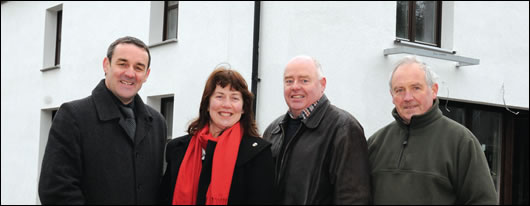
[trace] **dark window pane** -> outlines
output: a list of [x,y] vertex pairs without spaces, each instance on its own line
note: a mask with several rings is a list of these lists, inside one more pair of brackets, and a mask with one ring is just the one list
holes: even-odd
[[58,110],[52,110],[52,122],[54,118]]
[[415,34],[416,41],[424,42],[425,43],[436,44],[436,10],[437,12],[436,5],[437,3],[433,1],[416,1],[416,8],[415,12],[416,18],[416,25]]
[[178,2],[180,1],[168,1],[168,6],[170,7],[176,5],[178,5]]
[[60,65],[60,59],[61,47],[62,23],[62,10],[61,10],[57,12],[57,22],[56,27],[57,25],[56,32],[56,48],[55,57],[55,65]]
[[499,184],[501,176],[501,151],[502,119],[502,114],[498,112],[494,112],[479,110],[473,110],[472,115],[472,126],[471,130],[478,139],[481,145],[486,157],[495,186],[497,191],[499,191]]
[[168,11],[167,16],[166,23],[167,21],[167,29],[166,38],[169,39],[173,38],[177,38],[177,32],[178,14],[178,8],[176,8]]
[[408,33],[408,26],[409,28],[408,21],[408,1],[397,1],[397,9],[396,28],[396,36],[402,38],[408,39],[409,38]]
[[440,103],[440,109],[444,115],[453,120],[463,125],[465,125],[465,109],[456,107],[448,106],[446,110],[445,104],[445,100],[443,104],[441,100]]
[[513,176],[512,187],[513,195],[512,204],[517,205],[529,205],[529,160],[528,156],[529,140],[529,131],[528,127],[529,123],[528,118],[528,110],[526,113],[522,113],[515,117],[514,134],[514,147]]
[[172,127],[173,113],[174,97],[168,97],[166,98],[162,98],[161,101],[161,112],[162,114],[165,118],[167,126],[167,131],[168,139],[172,137]]

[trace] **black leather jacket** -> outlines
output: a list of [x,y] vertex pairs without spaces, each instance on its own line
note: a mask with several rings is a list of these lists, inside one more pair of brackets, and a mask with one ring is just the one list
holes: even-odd
[[[351,114],[330,104],[325,94],[308,118],[303,120],[301,125],[289,142],[283,142],[288,114],[282,115],[270,124],[264,133],[264,139],[271,142],[276,174],[275,185],[278,191],[276,203],[281,204],[371,204],[370,172],[366,140],[362,126]],[[283,147],[284,152],[280,152],[283,144],[288,144]]]

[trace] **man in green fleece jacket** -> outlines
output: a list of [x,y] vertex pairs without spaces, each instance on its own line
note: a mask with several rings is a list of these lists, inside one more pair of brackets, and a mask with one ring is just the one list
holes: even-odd
[[434,74],[426,64],[413,57],[406,57],[395,67],[390,80],[390,90],[395,108],[391,113],[396,120],[384,127],[371,136],[368,141],[369,156],[372,172],[372,190],[374,204],[498,204],[497,195],[485,156],[476,137],[469,130],[458,123],[444,116],[438,106],[439,102],[437,98],[438,84],[434,82]]

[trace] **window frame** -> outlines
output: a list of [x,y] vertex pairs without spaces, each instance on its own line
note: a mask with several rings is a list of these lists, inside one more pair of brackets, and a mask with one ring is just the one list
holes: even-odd
[[63,10],[59,10],[58,12],[57,10],[57,17],[56,21],[57,21],[56,29],[55,56],[55,66],[59,66],[60,64],[61,45],[62,33],[62,18]]
[[[406,30],[409,38],[397,37],[397,33],[396,34],[396,39],[403,41],[406,41],[418,44],[432,46],[441,48],[441,31],[442,25],[441,27],[442,21],[441,23],[442,17],[442,1],[435,1],[436,5],[436,9],[435,22],[436,22],[435,29],[436,29],[435,34],[435,43],[424,42],[416,40],[416,17],[415,13],[416,9],[416,1],[408,1],[408,11],[407,18],[409,27]],[[396,32],[397,32],[397,22],[396,24]],[[396,15],[396,19],[398,18]],[[396,8],[397,10],[397,5]]]
[[[178,0],[177,3],[175,5],[169,6],[168,7],[169,1],[164,1],[164,13],[163,32],[163,36],[162,41],[165,41],[169,39],[175,39],[178,37],[178,22],[179,6],[180,2]],[[173,37],[169,38],[168,35],[169,30],[168,27],[169,27],[168,22],[168,15],[171,10],[177,10],[177,19],[176,24],[177,24],[175,28],[176,29],[174,38]]]
[[[168,97],[164,97],[160,99],[160,112],[164,117],[166,121],[167,129],[167,138],[169,141],[172,137],[173,123],[174,99],[174,97],[172,96]],[[167,104],[171,104],[172,109],[171,110],[171,114],[167,112],[166,106]]]

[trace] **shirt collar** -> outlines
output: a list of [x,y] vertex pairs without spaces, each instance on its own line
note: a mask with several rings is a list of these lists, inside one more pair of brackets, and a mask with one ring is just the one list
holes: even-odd
[[307,119],[316,108],[321,100],[322,100],[322,96],[321,98],[312,104],[308,107],[303,110],[299,116],[295,118],[294,116],[295,115],[290,112],[292,111],[288,111],[289,116],[293,119],[303,119],[303,120]]

